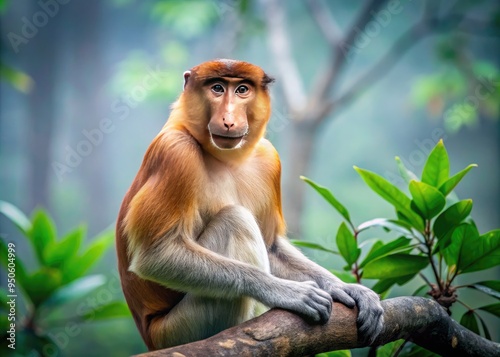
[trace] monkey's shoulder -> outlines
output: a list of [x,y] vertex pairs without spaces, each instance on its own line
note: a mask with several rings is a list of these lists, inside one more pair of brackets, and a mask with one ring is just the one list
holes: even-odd
[[269,176],[280,179],[279,178],[281,174],[281,163],[280,158],[278,152],[269,140],[262,138],[256,147],[253,158],[262,174],[266,176]]
[[181,173],[186,173],[190,169],[201,163],[202,159],[202,150],[196,140],[189,134],[181,130],[164,128],[155,138],[150,145],[144,157],[143,166],[152,173],[161,173],[167,170],[171,172],[177,170]]

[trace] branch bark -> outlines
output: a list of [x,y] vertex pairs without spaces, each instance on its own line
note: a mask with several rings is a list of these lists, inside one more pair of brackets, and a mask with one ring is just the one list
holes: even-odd
[[[168,349],[151,352],[139,355],[143,357],[188,356],[267,356],[286,357],[310,355],[327,351],[358,348],[367,346],[358,339],[356,325],[357,312],[335,302],[331,318],[325,325],[311,325],[297,315],[284,310],[274,309],[256,318],[222,332],[208,339]],[[400,297],[383,301],[385,322],[383,330],[372,345],[376,346],[400,339],[408,339],[429,350],[444,356],[500,356],[500,344],[485,339],[466,329],[450,318],[441,306],[432,300],[418,297]]]

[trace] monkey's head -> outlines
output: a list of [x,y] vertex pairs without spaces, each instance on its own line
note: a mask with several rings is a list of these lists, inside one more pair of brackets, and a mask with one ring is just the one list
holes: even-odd
[[224,59],[220,59],[203,63],[184,73],[184,90],[179,100],[178,105],[185,115],[182,124],[204,149],[218,158],[230,157],[234,154],[247,152],[263,137],[271,110],[268,86],[273,80],[259,67],[246,62]]

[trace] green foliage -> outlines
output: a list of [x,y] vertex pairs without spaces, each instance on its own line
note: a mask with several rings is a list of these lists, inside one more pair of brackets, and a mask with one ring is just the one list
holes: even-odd
[[396,340],[381,347],[377,349],[377,357],[390,357],[395,355],[403,345],[406,342],[403,340]]
[[[85,275],[99,260],[114,242],[114,231],[106,230],[97,237],[84,250],[82,246],[87,232],[84,226],[78,227],[59,239],[53,220],[45,210],[37,209],[29,220],[19,209],[7,202],[0,201],[0,211],[18,228],[29,244],[36,258],[38,267],[33,271],[28,271],[22,257],[18,254],[19,244],[12,241],[7,241],[3,236],[0,242],[0,265],[6,270],[8,277],[7,291],[2,291],[0,326],[4,335],[13,321],[8,319],[10,309],[6,296],[15,296],[16,308],[15,324],[16,334],[16,350],[20,353],[29,353],[36,351],[43,356],[47,353],[44,347],[48,344],[56,345],[46,328],[42,327],[50,316],[60,310],[82,301],[82,298],[104,286],[106,279],[103,275]],[[121,301],[112,301],[88,311],[75,313],[75,316],[64,316],[67,322],[77,323],[97,319],[104,319],[118,317],[129,317],[130,313],[125,303]],[[21,297],[25,307],[24,311],[20,309]]]
[[152,17],[159,20],[162,23],[175,31],[178,35],[186,38],[190,38],[202,35],[212,24],[218,20],[217,3],[215,2],[200,0],[192,0],[190,1],[159,1],[155,3],[152,9]]
[[465,127],[475,127],[481,118],[492,120],[497,120],[499,116],[500,100],[500,73],[497,67],[493,64],[481,61],[464,61],[464,44],[454,39],[444,38],[437,48],[438,57],[447,64],[452,64],[453,67],[447,66],[437,73],[421,77],[415,82],[412,95],[414,103],[420,107],[426,107],[431,116],[443,118],[443,123],[447,131],[454,133]]
[[337,351],[333,351],[319,354],[316,355],[316,357],[351,357],[351,352],[348,350],[341,350]]
[[179,88],[182,88],[182,78],[179,74],[185,70],[184,65],[189,56],[187,49],[181,43],[174,41],[169,41],[162,49],[160,58],[151,58],[151,55],[142,51],[133,51],[118,65],[118,69],[111,82],[110,89],[115,95],[126,98],[140,90],[141,96],[133,95],[136,99],[132,105],[134,106],[143,101],[154,100],[162,101],[175,99],[179,92]]
[[[422,294],[425,288],[430,289],[429,294],[447,309],[457,301],[462,303],[467,309],[460,319],[462,325],[479,334],[491,339],[487,326],[480,313],[490,314],[500,317],[500,304],[496,303],[473,308],[463,302],[459,297],[458,291],[465,288],[474,289],[493,298],[500,299],[500,281],[483,281],[461,286],[455,286],[455,278],[462,274],[490,269],[500,265],[500,229],[480,234],[470,215],[474,204],[471,199],[447,201],[447,197],[468,172],[477,165],[472,164],[451,177],[448,154],[442,139],[429,154],[420,179],[406,168],[398,157],[396,161],[400,174],[408,185],[409,196],[384,178],[370,171],[356,167],[355,169],[370,188],[394,208],[395,218],[376,218],[355,226],[352,222],[350,213],[335,197],[331,191],[307,178],[302,178],[332,205],[345,221],[339,226],[336,241],[339,252],[346,263],[345,271],[353,276],[351,280],[359,282],[363,279],[377,279],[372,289],[385,297],[394,285],[404,285],[419,275],[426,284],[418,288],[415,294]],[[359,243],[360,234],[377,227],[396,234],[397,238],[387,241],[375,240],[368,251],[363,253],[368,245]],[[413,345],[407,346],[398,341],[381,348],[377,351],[377,356],[388,356],[397,351],[403,351],[405,355],[420,355],[424,350]],[[310,244],[309,248],[327,250]]]
[[342,257],[346,260],[348,269],[357,261],[361,253],[361,249],[357,247],[356,239],[349,229],[345,223],[342,223],[339,228],[336,238],[336,242]]
[[[0,79],[4,80],[11,84],[15,88],[19,91],[25,93],[29,93],[33,87],[34,83],[33,79],[25,73],[10,67],[0,62]],[[0,2],[0,14],[4,11],[6,2]]]

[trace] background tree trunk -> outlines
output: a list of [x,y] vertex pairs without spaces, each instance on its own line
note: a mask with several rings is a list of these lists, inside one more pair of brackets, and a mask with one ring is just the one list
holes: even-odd
[[[60,17],[49,18],[46,26],[38,28],[37,32],[29,42],[20,47],[20,52],[26,60],[27,74],[33,78],[34,86],[28,97],[28,137],[27,141],[28,149],[29,170],[28,177],[28,189],[29,193],[27,211],[30,211],[37,206],[45,207],[50,209],[50,193],[49,176],[51,172],[51,152],[56,112],[56,98],[57,94],[56,85],[56,72],[58,61],[61,35],[63,31],[62,20]],[[35,13],[39,8],[34,2],[31,13]],[[37,60],[28,60],[33,58]]]
[[[80,96],[79,100],[75,102],[74,115],[73,121],[78,124],[85,123],[80,129],[80,135],[72,140],[73,145],[86,138],[81,134],[84,130],[90,131],[98,129],[100,120],[108,115],[110,105],[105,93],[105,86],[108,81],[108,76],[103,58],[105,51],[101,44],[103,39],[104,27],[102,22],[104,2],[97,0],[73,3],[71,18],[73,22],[71,44],[73,56],[72,69],[72,85]],[[103,136],[101,144],[93,145],[92,152],[77,169],[82,171],[83,185],[87,194],[84,213],[86,220],[92,222],[91,233],[100,231],[109,225],[109,213],[110,209],[106,170],[107,164],[110,160],[106,155],[106,136]],[[93,26],[87,26],[90,22]]]
[[287,221],[287,228],[289,236],[300,239],[301,237],[301,222],[304,205],[304,197],[306,185],[300,178],[301,175],[305,175],[309,172],[311,161],[313,157],[315,134],[315,128],[311,122],[307,121],[292,121],[290,127],[290,137],[288,143],[288,156],[287,169],[284,183],[283,202],[284,210]]

